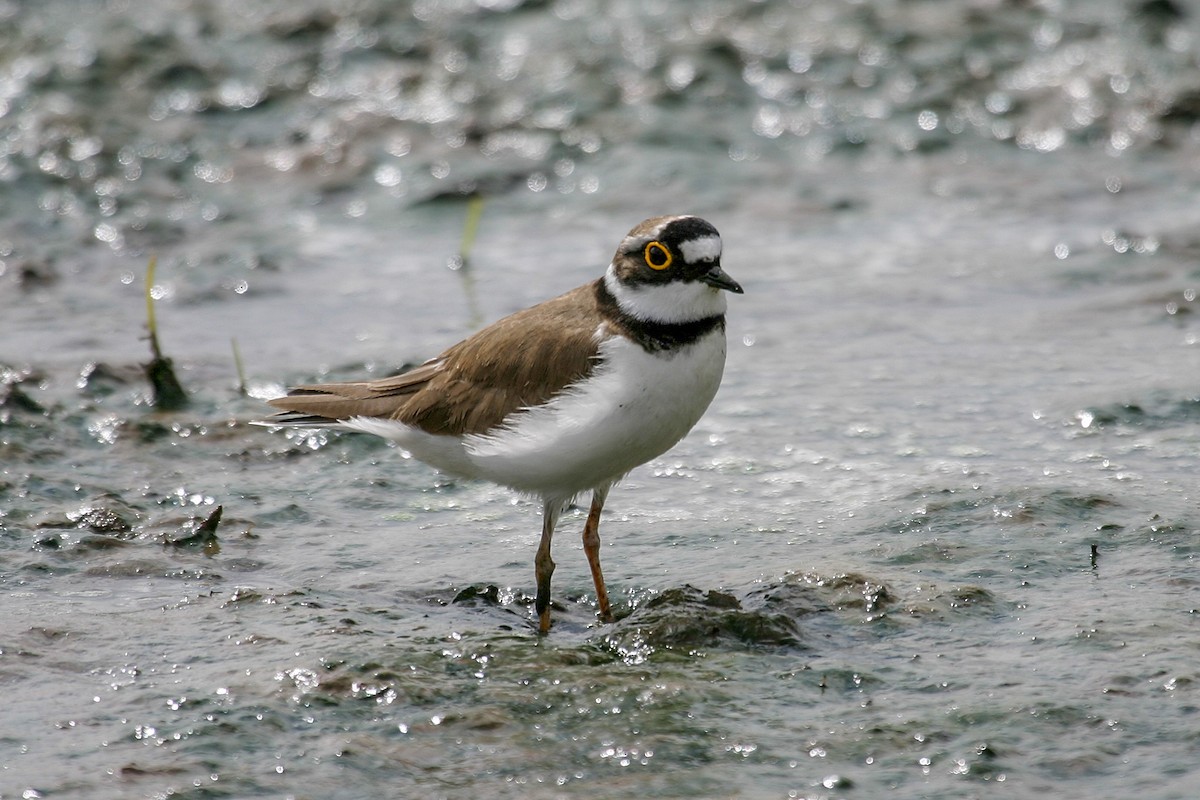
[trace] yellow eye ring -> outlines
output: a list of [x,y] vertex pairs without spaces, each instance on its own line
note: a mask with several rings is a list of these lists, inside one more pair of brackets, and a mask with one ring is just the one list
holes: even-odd
[[670,249],[665,245],[658,241],[652,241],[645,246],[644,253],[644,258],[647,265],[652,269],[659,271],[665,270],[670,267],[673,261],[673,255]]

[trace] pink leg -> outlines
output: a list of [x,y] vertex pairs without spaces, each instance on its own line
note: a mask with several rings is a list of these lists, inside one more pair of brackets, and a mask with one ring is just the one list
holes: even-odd
[[535,572],[537,587],[535,606],[539,619],[539,634],[544,635],[550,631],[550,593],[551,577],[555,568],[550,552],[551,541],[557,521],[563,509],[563,503],[556,501],[545,501],[543,509],[543,528],[542,535],[535,559]]
[[609,486],[603,486],[594,490],[590,511],[583,532],[583,544],[594,582],[599,610],[599,617],[602,622],[612,622],[611,608],[601,569],[600,554],[599,521]]

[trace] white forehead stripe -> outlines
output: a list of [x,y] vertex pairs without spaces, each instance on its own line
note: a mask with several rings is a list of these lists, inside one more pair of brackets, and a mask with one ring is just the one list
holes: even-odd
[[707,261],[715,261],[720,258],[722,250],[721,239],[717,236],[707,236],[699,238],[680,242],[680,248],[686,262],[693,263]]

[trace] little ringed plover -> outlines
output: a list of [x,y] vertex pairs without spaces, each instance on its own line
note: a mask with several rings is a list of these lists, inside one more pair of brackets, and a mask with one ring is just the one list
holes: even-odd
[[546,634],[550,625],[551,539],[561,512],[579,494],[591,491],[591,504],[582,539],[595,586],[601,620],[612,618],[599,558],[599,520],[609,489],[632,469],[664,453],[686,435],[708,407],[720,384],[726,355],[724,291],[743,293],[742,287],[721,269],[722,241],[713,225],[695,216],[665,216],[645,220],[627,234],[603,277],[565,294],[503,318],[423,364],[400,375],[370,381],[301,386],[269,403],[282,410],[262,422],[270,426],[327,427],[370,433],[389,439],[420,460],[452,475],[488,480],[542,500],[544,525],[535,561],[539,631]]

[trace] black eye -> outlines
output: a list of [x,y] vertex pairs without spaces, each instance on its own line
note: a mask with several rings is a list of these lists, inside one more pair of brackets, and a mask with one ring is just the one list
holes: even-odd
[[644,248],[644,256],[646,264],[651,268],[657,271],[661,271],[667,269],[671,264],[673,260],[673,255],[670,249],[662,243],[657,241],[652,241]]

